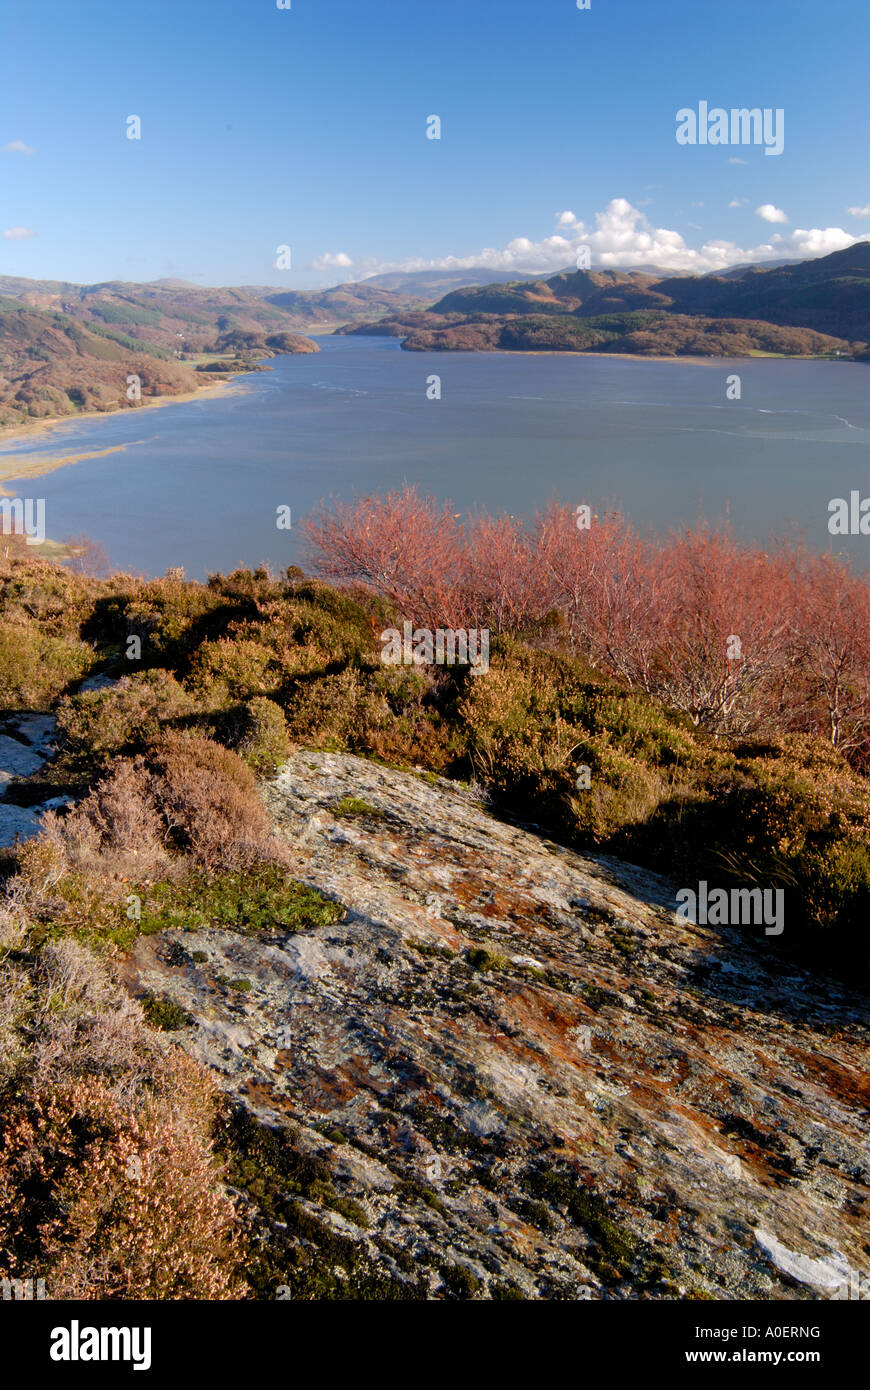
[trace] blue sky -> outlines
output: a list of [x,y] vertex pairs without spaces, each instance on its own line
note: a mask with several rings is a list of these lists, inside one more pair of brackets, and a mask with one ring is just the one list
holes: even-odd
[[[870,234],[870,5],[861,0],[595,0],[587,12],[564,0],[295,0],[288,12],[268,0],[154,0],[142,6],[110,0],[42,0],[8,7],[0,27],[6,70],[0,101],[0,273],[83,282],[177,276],[205,284],[273,284],[292,289],[332,284],[385,268],[484,263],[503,270],[554,270],[572,262],[578,245],[590,245],[593,264],[656,264],[701,271],[748,258],[820,254]],[[679,146],[675,112],[704,100],[712,106],[784,109],[784,152],[768,157],[761,146]],[[426,139],[426,118],[436,113],[442,120],[441,141]],[[292,247],[292,269],[276,269],[277,246]],[[141,117],[142,140],[125,137],[129,115]]]

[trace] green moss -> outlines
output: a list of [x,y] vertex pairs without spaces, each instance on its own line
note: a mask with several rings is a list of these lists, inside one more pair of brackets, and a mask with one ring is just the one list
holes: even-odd
[[636,936],[630,930],[617,928],[610,933],[609,939],[616,949],[622,954],[630,959],[637,954],[639,945]]
[[338,1195],[333,1195],[327,1205],[361,1228],[367,1229],[371,1224],[367,1213],[360,1203],[351,1198]]
[[217,874],[195,873],[182,882],[167,881],[139,890],[143,901],[140,928],[145,933],[169,929],[194,931],[215,927],[251,933],[263,930],[297,931],[334,924],[346,911],[341,904],[325,897],[314,889],[288,878],[278,866],[266,865],[249,871],[227,872]]
[[[273,1299],[283,1285],[293,1299],[337,1301],[351,1300],[398,1301],[426,1297],[418,1278],[400,1281],[359,1242],[335,1231],[302,1204],[303,1200],[336,1210],[361,1228],[369,1224],[365,1211],[353,1199],[336,1193],[328,1166],[318,1156],[299,1151],[294,1129],[277,1130],[259,1122],[241,1106],[226,1105],[217,1123],[216,1148],[226,1167],[227,1183],[241,1190],[254,1205],[256,1216],[249,1224],[245,1272],[256,1298]],[[415,1261],[408,1274],[420,1275]]]
[[147,1021],[154,1027],[162,1031],[176,1031],[191,1025],[194,1021],[191,1015],[174,1001],[167,999],[161,999],[149,994],[142,999],[143,1008]]
[[416,952],[424,956],[449,960],[453,959],[456,953],[445,943],[437,943],[427,942],[414,938],[407,938],[407,945]]
[[368,803],[364,799],[349,796],[343,798],[332,807],[333,815],[340,817],[365,816],[372,817],[382,817],[384,812]]
[[543,1202],[535,1199],[513,1198],[509,1203],[512,1209],[520,1216],[541,1231],[549,1233],[555,1229],[555,1224],[549,1207]]
[[396,1192],[402,1197],[408,1200],[418,1200],[440,1214],[447,1215],[447,1210],[436,1192],[418,1180],[411,1178],[402,1181],[397,1187]]
[[507,962],[504,957],[483,947],[475,947],[468,950],[466,956],[468,963],[473,969],[484,972],[500,971],[507,968]]
[[566,1167],[539,1167],[529,1171],[521,1178],[522,1185],[533,1197],[562,1212],[567,1220],[586,1231],[595,1243],[596,1250],[584,1254],[584,1261],[603,1279],[616,1280],[630,1278],[638,1246],[636,1238],[616,1221],[605,1200],[583,1181],[578,1174]]
[[249,992],[252,988],[252,982],[248,979],[242,977],[232,978],[222,975],[216,977],[216,982],[229,989],[240,992]]

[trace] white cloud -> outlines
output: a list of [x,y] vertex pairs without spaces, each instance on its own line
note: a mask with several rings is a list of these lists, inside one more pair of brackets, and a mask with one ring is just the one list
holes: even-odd
[[744,165],[748,162],[746,160],[740,157],[736,156],[730,156],[728,159],[729,164],[738,165]]
[[845,249],[859,241],[870,239],[866,237],[854,237],[842,228],[830,228],[796,229],[788,240],[790,253],[803,259],[809,259],[830,254],[836,251]]
[[786,213],[772,204],[768,203],[760,206],[755,210],[757,215],[769,223],[787,223],[789,219]]
[[728,203],[729,208],[737,208],[746,204],[749,200],[745,198],[737,198],[732,200]]
[[3,239],[10,240],[21,240],[31,238],[36,235],[35,230],[23,227],[12,227],[3,230],[2,235]]
[[411,271],[432,269],[461,270],[477,268],[515,272],[518,278],[531,274],[552,273],[575,264],[580,247],[589,247],[593,269],[626,269],[650,265],[677,272],[701,274],[748,262],[761,262],[775,258],[807,259],[822,256],[869,238],[854,236],[838,227],[798,229],[786,234],[774,233],[769,241],[752,247],[742,247],[725,238],[712,238],[696,248],[689,246],[679,231],[653,226],[639,208],[621,198],[614,198],[594,219],[594,227],[575,217],[571,225],[563,221],[564,214],[555,214],[561,231],[537,241],[524,237],[515,238],[502,248],[487,247],[467,255],[374,264],[365,262],[365,274],[395,270]]
[[557,215],[557,226],[572,226],[576,225],[578,220],[573,212],[566,210]]
[[354,264],[352,258],[342,251],[338,253],[325,253],[311,261],[307,268],[313,270],[322,271],[340,268],[348,268]]
[[861,218],[870,217],[870,204],[862,207],[858,206],[849,207],[847,210],[851,216]]
[[11,153],[16,153],[26,155],[31,155],[35,153],[35,149],[29,146],[21,140],[16,140],[7,143],[3,147],[3,151]]

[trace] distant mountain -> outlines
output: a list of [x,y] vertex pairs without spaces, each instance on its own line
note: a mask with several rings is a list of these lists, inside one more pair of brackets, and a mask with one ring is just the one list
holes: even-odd
[[424,307],[437,298],[439,291],[427,293],[395,291],[365,282],[342,284],[323,291],[279,291],[272,287],[246,287],[245,293],[261,297],[261,301],[280,309],[299,329],[330,330],[346,322],[351,322],[380,313],[398,313]]
[[[779,268],[800,263],[799,258],[775,259],[762,262],[753,262],[741,263],[723,270],[708,272],[705,278],[717,278],[731,279],[742,278],[749,273]],[[662,271],[660,278],[665,278],[671,273],[668,271]]]
[[387,272],[369,277],[360,282],[360,286],[369,286],[401,292],[439,295],[464,286],[482,285],[515,281],[518,277],[515,271],[493,271],[485,267],[478,267],[459,271],[449,270],[423,270],[411,272]]
[[213,348],[218,334],[236,330],[265,333],[294,328],[281,308],[241,288],[207,288],[174,281],[139,284],[118,281],[89,285],[0,277],[0,294],[44,311],[61,313],[81,323],[101,323],[142,342],[177,350],[179,333],[184,337],[184,349],[195,354]]
[[870,339],[870,242],[864,241],[825,257],[802,262],[789,263],[777,268],[754,267],[736,280],[723,277],[701,277],[675,278],[658,282],[655,289],[672,300],[673,313],[704,313],[716,317],[747,317],[777,324],[807,328],[866,344]]
[[152,286],[175,288],[185,288],[194,289],[201,288],[195,282],[191,282],[183,279],[172,277],[168,277],[145,283]]
[[246,286],[244,292],[278,307],[294,319],[298,328],[324,330],[371,318],[373,314],[398,314],[428,307],[447,292],[465,286],[477,286],[516,280],[515,273],[493,272],[481,267],[467,271],[427,270],[411,272],[387,272],[356,282],[347,282],[322,291],[279,290],[272,286]]
[[259,360],[280,353],[318,351],[316,344],[295,334],[295,322],[280,308],[239,289],[205,289],[176,281],[141,285],[118,282],[81,286],[60,282],[0,277],[0,427],[94,410],[107,411],[136,407],[141,401],[127,398],[127,376],[138,376],[142,399],[191,391],[204,384],[203,372],[220,375],[254,368]]
[[820,259],[771,267],[749,266],[729,275],[652,277],[639,271],[571,270],[543,279],[465,287],[446,294],[429,309],[412,315],[392,315],[376,323],[347,325],[341,332],[384,333],[403,338],[406,350],[560,350],[719,355],[766,352],[790,355],[827,354],[870,359],[870,242],[863,242]]
[[547,313],[562,314],[580,309],[585,303],[590,314],[610,310],[617,302],[621,308],[641,308],[657,306],[664,301],[652,288],[656,283],[648,276],[639,272],[571,270],[557,274],[545,280],[521,281],[460,289],[445,296],[431,307],[433,314],[473,313]]

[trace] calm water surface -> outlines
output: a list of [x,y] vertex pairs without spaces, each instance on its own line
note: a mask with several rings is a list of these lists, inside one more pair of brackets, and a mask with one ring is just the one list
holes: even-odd
[[[620,505],[636,522],[661,528],[727,514],[742,537],[760,541],[794,523],[814,546],[828,549],[827,502],[856,488],[870,496],[870,365],[761,359],[708,363],[653,362],[588,356],[407,353],[392,339],[322,337],[320,354],[272,359],[272,371],[245,377],[245,393],[65,424],[45,437],[0,448],[0,457],[54,457],[126,446],[124,450],[64,467],[37,479],[6,482],[12,494],[45,497],[48,534],[56,538],[85,532],[104,544],[114,565],[154,574],[182,564],[191,577],[261,562],[281,567],[300,560],[299,522],[321,499],[382,491],[409,481],[454,503],[458,512],[480,505],[528,515],[555,496],[573,504]],[[870,560],[870,538],[836,539],[862,563]],[[726,376],[741,375],[742,400],[726,400]],[[292,507],[293,530],[276,529],[276,508]],[[427,377],[441,377],[442,400],[427,400]]]

